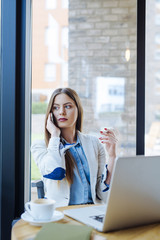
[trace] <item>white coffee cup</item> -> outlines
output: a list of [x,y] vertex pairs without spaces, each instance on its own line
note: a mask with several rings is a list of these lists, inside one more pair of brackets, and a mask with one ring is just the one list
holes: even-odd
[[34,218],[32,219],[39,220],[50,220],[52,217],[54,213],[55,205],[55,200],[49,199],[36,199],[36,200],[28,202],[25,204],[25,208],[28,213]]

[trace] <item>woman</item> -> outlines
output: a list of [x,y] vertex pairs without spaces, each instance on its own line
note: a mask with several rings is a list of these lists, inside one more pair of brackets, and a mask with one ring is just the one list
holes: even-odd
[[[101,132],[100,142],[96,137],[90,135],[82,134],[82,122],[83,110],[78,96],[76,92],[69,88],[59,88],[54,91],[49,102],[45,122],[45,141],[37,141],[33,144],[31,149],[34,159],[42,174],[45,187],[46,197],[56,200],[57,206],[63,206],[75,204],[100,203],[105,202],[107,198],[107,191],[109,187],[113,167],[116,156],[116,144],[117,140],[114,134],[114,132],[106,128]],[[104,146],[108,153],[108,165],[106,165],[106,156]]]

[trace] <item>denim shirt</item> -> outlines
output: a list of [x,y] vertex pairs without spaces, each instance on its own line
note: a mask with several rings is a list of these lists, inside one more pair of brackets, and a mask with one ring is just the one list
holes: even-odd
[[70,187],[70,198],[69,205],[80,204],[93,203],[91,192],[90,181],[90,173],[88,163],[82,146],[78,137],[77,138],[77,142],[73,144],[71,144],[67,142],[63,139],[64,140],[63,143],[64,147],[68,146],[69,145],[75,145],[69,149],[69,150],[73,157],[76,163],[77,167],[75,165],[74,171],[73,182]]

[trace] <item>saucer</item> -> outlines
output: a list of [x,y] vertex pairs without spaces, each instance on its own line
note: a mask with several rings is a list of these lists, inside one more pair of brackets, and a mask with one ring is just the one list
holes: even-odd
[[28,222],[32,225],[39,226],[41,226],[46,223],[57,221],[61,220],[64,216],[64,214],[62,212],[58,211],[55,210],[53,215],[51,219],[45,220],[35,220],[26,210],[21,216],[21,217],[24,221]]

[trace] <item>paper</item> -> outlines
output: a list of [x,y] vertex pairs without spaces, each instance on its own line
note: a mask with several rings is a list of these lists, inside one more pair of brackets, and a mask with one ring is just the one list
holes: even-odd
[[92,229],[91,227],[87,226],[79,226],[66,224],[54,223],[48,223],[44,225],[38,233],[35,238],[35,240],[90,240]]

